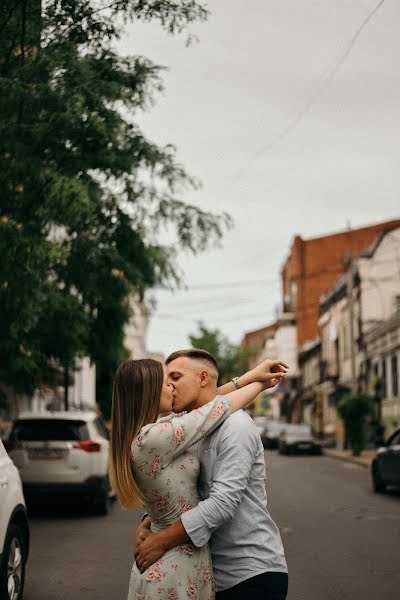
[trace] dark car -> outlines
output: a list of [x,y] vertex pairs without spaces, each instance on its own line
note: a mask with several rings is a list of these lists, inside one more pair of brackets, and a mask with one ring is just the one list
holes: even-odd
[[310,426],[301,424],[286,424],[286,429],[280,434],[279,441],[279,454],[311,454],[318,455],[322,454],[322,447],[319,441],[318,441],[313,438]]
[[384,492],[388,486],[400,488],[400,427],[390,436],[384,446],[378,449],[375,457],[372,462],[371,468],[373,487],[374,491],[378,493]]
[[279,437],[284,431],[287,425],[285,422],[270,420],[272,421],[268,421],[261,434],[262,442],[265,448],[270,449],[278,449],[279,445]]

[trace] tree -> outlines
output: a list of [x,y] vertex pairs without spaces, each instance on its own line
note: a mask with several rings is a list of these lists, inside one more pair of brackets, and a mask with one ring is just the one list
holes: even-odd
[[367,395],[350,393],[345,395],[339,403],[337,409],[340,416],[344,423],[346,437],[355,456],[360,455],[365,446],[364,426],[366,417],[373,414],[373,399]]
[[219,376],[219,384],[225,383],[231,380],[234,376],[238,376],[247,370],[250,353],[239,346],[232,344],[226,336],[218,329],[208,329],[200,320],[198,323],[198,333],[194,335],[189,335],[190,342],[193,347],[206,350],[214,356],[218,364]]
[[[149,0],[46,0],[10,0],[0,5],[0,298],[0,379],[29,394],[44,379],[50,358],[69,369],[78,357],[87,354],[97,363],[99,390],[105,411],[109,403],[111,375],[124,354],[123,328],[130,316],[129,298],[133,293],[143,300],[146,291],[157,285],[177,285],[176,251],[183,248],[195,253],[218,241],[231,221],[226,214],[213,215],[181,200],[186,190],[199,185],[176,161],[174,146],[159,147],[146,138],[134,120],[138,112],[149,107],[162,87],[160,68],[144,57],[120,57],[114,48],[126,20],[158,21],[171,34],[183,31],[190,22],[207,18],[207,11],[195,0],[156,3]],[[166,226],[176,232],[176,239],[168,246],[161,244],[158,233]]]

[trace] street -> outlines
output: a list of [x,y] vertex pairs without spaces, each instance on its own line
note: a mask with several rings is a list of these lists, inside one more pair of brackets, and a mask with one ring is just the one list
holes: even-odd
[[[393,493],[383,496],[374,495],[371,490],[369,472],[366,468],[326,457],[283,457],[269,451],[266,455],[268,470],[269,508],[282,533],[290,572],[290,588],[288,600],[392,600],[399,595],[400,575],[398,552],[400,545],[400,495]],[[67,505],[58,509],[35,509],[30,518],[32,540],[24,600],[125,600],[133,554],[133,539],[135,526],[140,520],[141,512],[130,513],[121,509],[115,502],[110,517],[92,517],[89,511],[81,511]]]

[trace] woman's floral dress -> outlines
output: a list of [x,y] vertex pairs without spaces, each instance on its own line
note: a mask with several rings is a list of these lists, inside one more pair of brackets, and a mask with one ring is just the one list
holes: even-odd
[[[197,482],[199,471],[199,460],[186,449],[210,433],[228,417],[231,411],[230,403],[222,396],[217,396],[213,401],[180,417],[169,416],[161,418],[155,423],[144,426],[132,444],[133,467],[135,476],[145,496],[146,509],[152,522],[152,531],[158,531],[167,527],[178,520],[181,514],[190,509],[198,503]],[[141,574],[136,565],[133,565],[129,587],[128,600],[213,600],[215,596],[210,555],[208,545],[198,549],[190,542],[167,551],[162,558]]]

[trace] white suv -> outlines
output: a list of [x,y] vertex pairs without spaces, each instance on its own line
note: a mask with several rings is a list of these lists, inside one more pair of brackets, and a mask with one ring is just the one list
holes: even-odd
[[14,423],[8,439],[5,443],[7,450],[19,469],[26,496],[41,494],[61,495],[72,494],[81,500],[89,499],[98,514],[108,514],[112,495],[109,482],[108,471],[109,435],[103,420],[94,412],[67,411],[67,412],[23,413]]
[[23,595],[25,569],[29,551],[29,529],[26,510],[21,481],[18,471],[5,450],[3,444],[0,439],[0,600],[21,600]]

